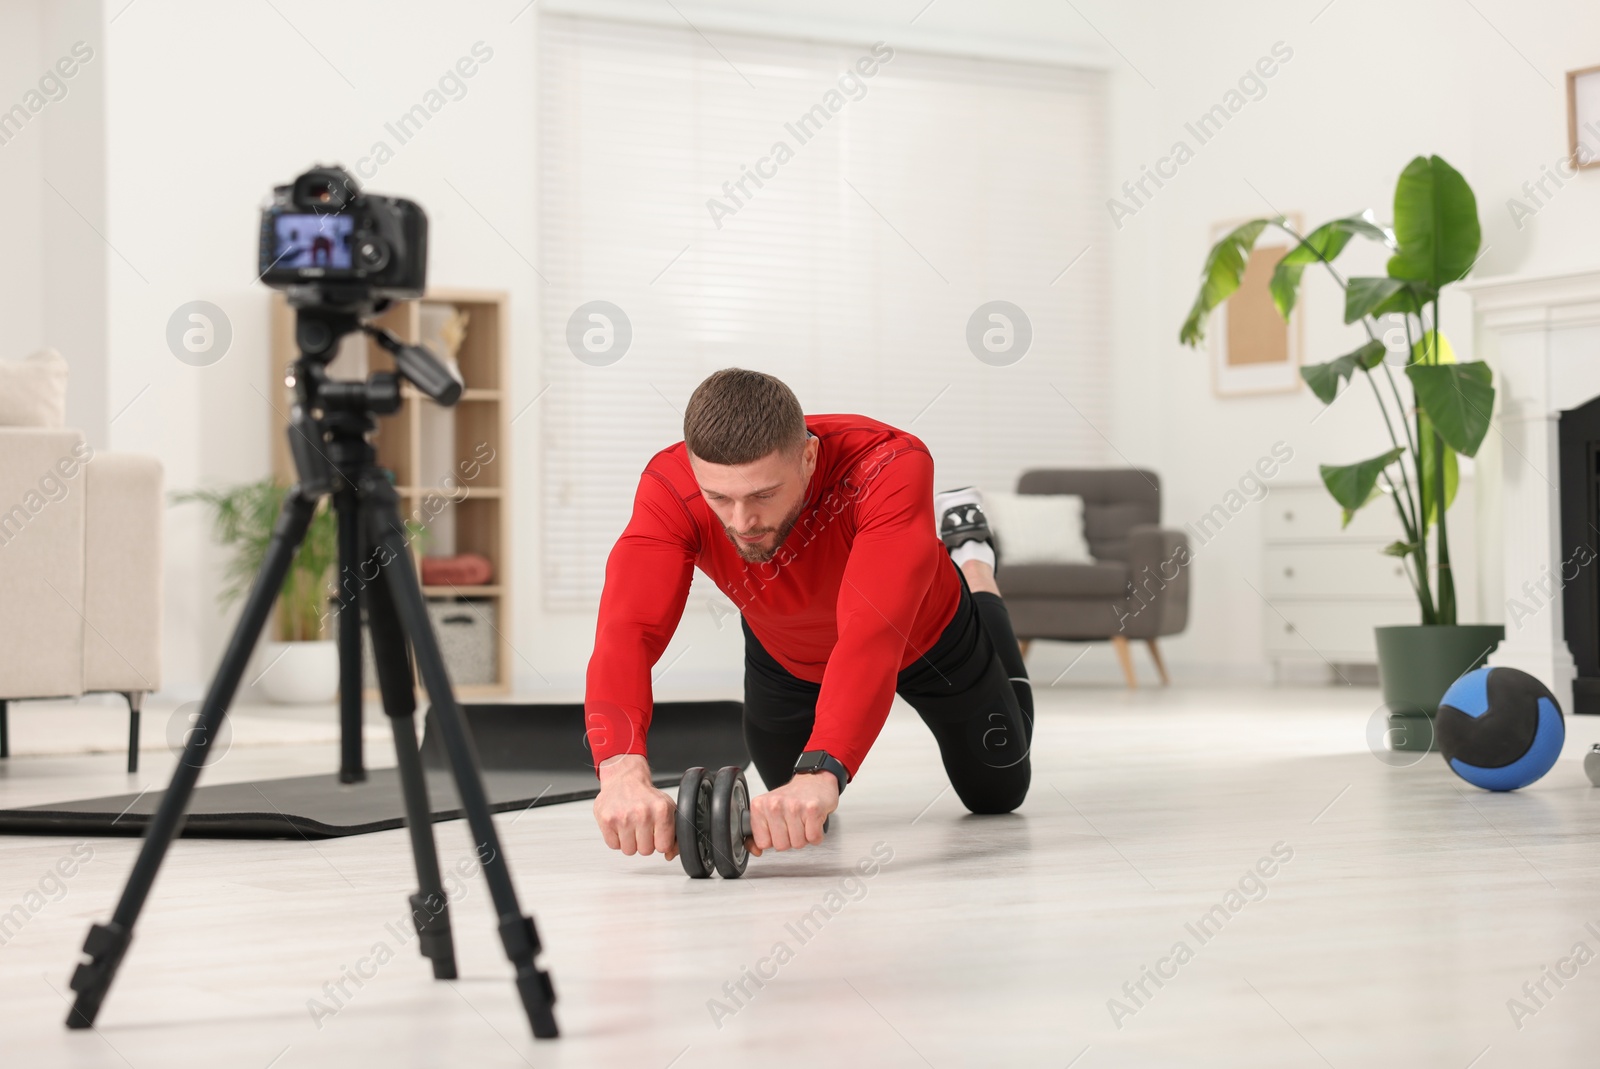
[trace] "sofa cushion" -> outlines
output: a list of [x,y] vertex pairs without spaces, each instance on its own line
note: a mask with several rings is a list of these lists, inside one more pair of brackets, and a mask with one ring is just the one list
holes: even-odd
[[63,357],[53,349],[43,349],[22,360],[0,360],[0,426],[54,428],[64,427],[68,367]]
[[1067,564],[1009,564],[1003,557],[995,577],[1005,598],[1095,598],[1118,599],[1128,596],[1129,570],[1127,565],[1119,561]]

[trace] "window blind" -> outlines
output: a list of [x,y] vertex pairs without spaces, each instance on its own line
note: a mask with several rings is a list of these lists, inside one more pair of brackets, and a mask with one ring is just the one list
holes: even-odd
[[[1106,132],[1103,75],[1093,70],[899,51],[892,43],[849,45],[551,15],[542,17],[540,47],[541,364],[548,397],[541,407],[543,588],[549,609],[592,607],[599,595],[607,552],[626,523],[639,473],[653,453],[681,439],[682,409],[695,385],[718,367],[741,366],[776,374],[792,387],[807,412],[859,412],[908,430],[930,445],[940,488],[969,484],[1010,490],[1025,467],[1106,463],[1109,376],[1106,278],[1109,229],[1102,207]],[[995,319],[973,314],[994,300],[1015,305]],[[1016,360],[1017,338],[1031,329],[1029,348]]]

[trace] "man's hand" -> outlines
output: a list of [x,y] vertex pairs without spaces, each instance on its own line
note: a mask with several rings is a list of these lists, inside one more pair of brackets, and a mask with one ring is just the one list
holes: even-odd
[[669,862],[678,856],[678,848],[675,838],[676,802],[668,794],[652,785],[647,759],[637,754],[621,754],[607,759],[597,768],[602,788],[594,803],[594,814],[607,845],[630,856],[637,854],[648,855],[659,850]]
[[751,799],[750,810],[753,845],[750,851],[756,857],[768,848],[780,851],[819,844],[823,841],[822,822],[837,808],[839,799],[838,781],[830,772],[796,774],[787,784]]

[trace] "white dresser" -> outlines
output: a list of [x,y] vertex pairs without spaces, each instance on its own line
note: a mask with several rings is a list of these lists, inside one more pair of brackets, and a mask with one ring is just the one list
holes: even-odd
[[[1376,664],[1374,626],[1420,623],[1420,608],[1400,560],[1381,553],[1383,547],[1404,537],[1393,503],[1376,499],[1357,514],[1348,528],[1340,529],[1340,508],[1320,482],[1275,485],[1265,503],[1262,591],[1269,603],[1262,606],[1265,651],[1281,676],[1288,660],[1368,665]],[[1472,480],[1464,477],[1448,515],[1451,555],[1461,620],[1471,621],[1476,600]]]

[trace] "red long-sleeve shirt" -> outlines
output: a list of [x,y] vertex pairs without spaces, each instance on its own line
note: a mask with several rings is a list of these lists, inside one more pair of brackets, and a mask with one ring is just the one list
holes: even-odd
[[781,665],[798,678],[822,684],[808,749],[824,749],[842,762],[853,778],[891,710],[897,674],[932,646],[954,615],[961,587],[936,531],[932,498],[933,462],[927,448],[917,437],[861,415],[810,415],[806,426],[819,440],[818,458],[798,521],[773,558],[764,564],[746,563],[700,492],[682,442],[654,455],[641,477],[630,522],[608,558],[594,649],[587,671],[586,716],[589,743],[596,764],[622,752],[643,754],[652,707],[651,670],[682,618],[694,567],[699,567],[740,610],[751,631]]

